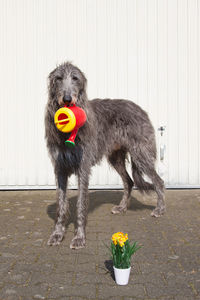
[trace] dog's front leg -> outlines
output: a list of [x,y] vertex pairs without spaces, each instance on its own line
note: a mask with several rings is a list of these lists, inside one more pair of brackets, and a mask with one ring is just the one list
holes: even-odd
[[70,243],[70,248],[75,249],[77,249],[85,247],[86,236],[85,231],[86,223],[87,219],[88,201],[88,191],[89,177],[89,173],[85,168],[84,170],[80,170],[78,175],[79,189],[79,194],[77,204],[77,221],[75,233],[75,237],[72,240],[71,245]]
[[67,183],[68,177],[66,176],[68,175],[63,172],[59,172],[56,177],[57,177],[57,213],[55,227],[53,232],[50,237],[48,241],[48,245],[59,245],[63,239],[64,238],[65,230],[65,224],[66,220],[67,212],[69,204],[66,198],[66,193]]

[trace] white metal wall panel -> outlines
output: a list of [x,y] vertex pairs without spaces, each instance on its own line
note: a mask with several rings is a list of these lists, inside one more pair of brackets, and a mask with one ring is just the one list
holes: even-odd
[[[199,74],[200,36],[200,5],[199,0],[42,0],[0,0],[0,83],[0,135],[1,139],[0,158],[0,188],[50,188],[55,186],[54,175],[44,142],[44,111],[47,98],[47,74],[59,63],[69,60],[79,66],[85,73],[88,79],[88,92],[89,98],[101,97],[128,98],[139,104],[148,112],[156,130],[158,145],[160,138],[157,128],[166,125],[166,132],[163,139],[166,145],[165,163],[166,167],[165,180],[167,185],[172,187],[191,186],[200,187],[200,153],[199,94],[200,78]],[[94,168],[90,182],[90,187],[121,187],[121,181],[118,175],[108,167],[104,160],[101,165]],[[71,186],[76,186],[76,180],[72,176]]]

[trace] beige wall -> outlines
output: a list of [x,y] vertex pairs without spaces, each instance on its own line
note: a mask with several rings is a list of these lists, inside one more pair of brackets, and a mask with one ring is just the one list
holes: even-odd
[[[167,171],[165,175],[166,184],[170,186],[200,186],[200,161],[199,114],[200,110],[199,97],[199,85],[200,81],[199,70],[200,36],[200,5],[199,0],[46,0],[0,0],[0,74],[1,78],[0,99],[0,134],[1,138],[0,159],[0,188],[46,188],[55,186],[53,171],[47,153],[44,140],[44,109],[47,97],[47,75],[56,65],[68,59],[78,65],[85,73],[88,79],[88,93],[90,98],[99,97],[128,98],[136,102],[149,112],[152,121],[156,130],[157,138],[159,144],[159,135],[156,129],[162,125],[166,125],[165,143],[167,148],[165,162]],[[120,187],[121,183],[118,175],[111,171],[104,161],[101,166],[94,168],[90,183],[90,187]],[[75,186],[76,182],[72,177],[71,186]]]

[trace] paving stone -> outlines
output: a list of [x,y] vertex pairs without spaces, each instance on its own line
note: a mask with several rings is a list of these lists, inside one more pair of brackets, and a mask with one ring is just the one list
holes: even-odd
[[[56,191],[14,191],[0,192],[0,300],[32,300],[36,299],[55,300],[96,300],[100,299],[109,300],[195,300],[200,299],[200,237],[199,233],[200,211],[200,190],[166,190],[167,213],[163,217],[158,219],[150,217],[150,213],[156,203],[155,197],[143,196],[134,190],[130,208],[127,213],[119,216],[110,214],[112,206],[118,204],[122,195],[122,191],[90,191],[90,201],[87,228],[87,241],[86,248],[74,251],[69,248],[70,243],[74,233],[74,220],[77,197],[77,191],[69,191],[71,216],[68,222],[65,239],[59,247],[47,247],[47,242],[54,225],[56,207],[55,203]],[[129,239],[139,241],[143,246],[132,259],[132,269],[128,286],[117,286],[114,280],[113,271],[109,264],[110,254],[105,244],[110,245],[111,234],[118,231],[128,232]]]
[[173,280],[169,282],[168,283],[167,285],[153,284],[146,283],[147,291],[148,296],[153,297],[169,296],[174,296],[178,295],[187,296],[189,300],[190,299],[191,299],[195,296],[193,292],[187,283],[183,282],[178,282],[177,280]]
[[3,300],[15,300],[19,299],[19,297],[16,286],[7,284],[7,286],[0,290],[0,299]]
[[144,285],[142,284],[131,284],[124,286],[119,286],[115,284],[113,286],[99,285],[99,291],[98,295],[99,299],[103,299],[115,296],[116,297],[124,296],[135,297],[145,297],[145,292]]
[[200,296],[195,297],[195,296],[188,298],[188,296],[186,296],[178,295],[174,297],[174,300],[199,300],[200,298]]
[[[91,298],[95,298],[96,294],[96,288],[94,284],[87,284],[76,286],[70,286],[66,281],[66,284],[64,285],[60,285],[60,286],[56,284],[57,285],[53,286],[49,294],[49,297],[53,298],[56,297],[66,297],[70,296],[75,297],[80,297],[89,299]],[[63,288],[60,288],[61,287]]]

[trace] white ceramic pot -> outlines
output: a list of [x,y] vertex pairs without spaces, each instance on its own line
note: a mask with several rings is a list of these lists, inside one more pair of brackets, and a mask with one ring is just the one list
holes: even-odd
[[131,268],[132,267],[130,267],[126,269],[121,269],[115,268],[113,265],[114,270],[115,278],[116,283],[119,285],[126,285],[128,284]]

